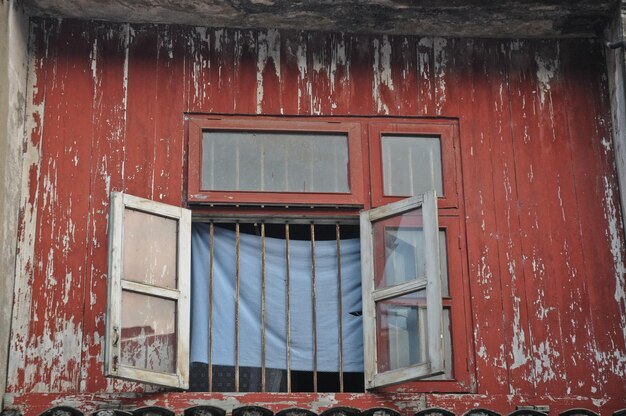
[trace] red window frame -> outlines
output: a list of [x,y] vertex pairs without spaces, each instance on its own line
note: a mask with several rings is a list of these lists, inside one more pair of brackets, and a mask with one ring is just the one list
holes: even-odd
[[401,121],[370,122],[368,130],[370,147],[370,168],[373,173],[371,181],[371,188],[372,206],[376,207],[403,199],[412,195],[394,196],[384,194],[384,186],[382,152],[382,135],[389,134],[408,136],[436,136],[440,137],[442,165],[442,174],[444,195],[438,196],[438,208],[458,208],[459,204],[457,187],[458,179],[457,167],[460,159],[457,153],[457,127],[456,122],[449,120],[437,121],[433,120],[425,121],[420,120],[410,121]]
[[[308,120],[299,119],[253,118],[234,117],[214,118],[190,116],[188,122],[189,145],[187,198],[189,203],[200,204],[239,204],[268,205],[329,205],[362,207],[365,195],[364,190],[363,170],[362,129],[361,123],[350,121],[330,121],[322,119]],[[202,173],[202,139],[204,131],[307,132],[342,133],[348,136],[348,180],[350,191],[345,193],[335,192],[293,192],[210,190],[202,189],[201,183]]]

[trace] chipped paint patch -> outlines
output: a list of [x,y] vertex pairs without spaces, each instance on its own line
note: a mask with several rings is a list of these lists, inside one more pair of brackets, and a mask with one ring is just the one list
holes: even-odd
[[272,65],[277,79],[280,80],[280,38],[279,31],[275,29],[267,29],[269,30],[259,32],[258,39],[257,74],[256,110],[258,115],[263,113],[263,101],[265,92],[264,87],[264,74],[268,65]]
[[373,68],[373,98],[379,114],[389,114],[388,100],[383,97],[385,89],[393,92],[394,86],[392,77],[391,58],[391,45],[388,36],[382,36],[382,42],[377,39],[373,39],[373,55],[374,59]]
[[553,368],[552,361],[560,356],[559,352],[555,350],[553,346],[547,341],[542,341],[535,349],[536,356],[534,360],[535,372],[535,377],[545,383],[546,382],[555,379],[557,375]]
[[614,198],[613,187],[608,177],[604,175],[603,179],[604,185],[604,199],[603,204],[605,212],[604,214],[608,224],[608,228],[607,232],[609,239],[611,253],[613,260],[613,266],[615,273],[615,289],[614,298],[620,306],[620,325],[626,341],[626,269],[622,255],[624,251],[624,244],[620,232],[622,226],[614,202]]
[[551,88],[551,83],[559,70],[560,63],[558,57],[559,56],[558,43],[557,44],[557,49],[554,57],[549,57],[543,56],[537,53],[535,55],[535,61],[537,66],[536,75],[537,78],[540,96],[540,102],[543,107],[547,95],[550,94]]
[[446,102],[447,95],[446,94],[446,75],[448,60],[448,56],[446,52],[446,48],[448,44],[448,39],[437,37],[439,38],[434,38],[433,44],[434,50],[434,64],[435,86],[436,108],[436,115],[442,115],[443,108]]

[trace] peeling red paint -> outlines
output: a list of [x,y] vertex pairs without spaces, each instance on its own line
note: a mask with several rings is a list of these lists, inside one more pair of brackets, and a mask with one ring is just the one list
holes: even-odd
[[[428,38],[266,30],[232,30],[146,25],[127,25],[34,19],[32,27],[31,86],[20,219],[15,312],[9,371],[9,405],[34,415],[56,404],[74,404],[86,413],[110,402],[132,407],[155,405],[178,409],[198,404],[219,404],[229,409],[242,404],[262,405],[274,411],[297,405],[318,412],[337,405],[361,408],[387,406],[408,415],[425,406],[437,406],[461,413],[478,406],[506,413],[519,404],[549,404],[553,410],[582,407],[605,413],[624,407],[626,369],[624,277],[624,235],[621,223],[603,58],[597,43],[584,40],[527,41]],[[373,394],[241,394],[237,395],[161,393],[130,394],[155,388],[104,379],[102,366],[106,293],[106,253],[109,192],[115,189],[177,205],[185,204],[184,112],[279,115],[364,115],[440,116],[459,119],[460,160],[466,217],[464,225],[468,275],[463,277],[467,323],[470,384],[465,395],[416,393],[422,388],[410,383]]]

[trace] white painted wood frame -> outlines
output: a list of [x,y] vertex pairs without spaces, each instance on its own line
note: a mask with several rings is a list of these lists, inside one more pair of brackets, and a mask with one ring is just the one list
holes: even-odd
[[[424,194],[405,199],[377,208],[361,212],[360,217],[362,280],[363,326],[364,340],[365,384],[366,389],[371,389],[442,374],[444,370],[443,317],[439,254],[439,232],[437,210],[437,199],[434,189]],[[386,299],[414,292],[426,288],[426,304],[428,343],[427,349],[428,360],[422,363],[381,373],[378,368],[376,321],[376,302]],[[398,216],[418,208],[422,208],[424,239],[425,276],[403,283],[379,289],[375,289],[373,229],[374,222]]]
[[[117,192],[112,192],[110,203],[108,257],[108,292],[105,360],[105,375],[134,381],[184,389],[189,387],[189,349],[190,311],[191,211],[180,207],[165,204]],[[121,312],[122,308],[122,290],[176,301],[176,373],[159,372],[122,365],[120,357],[120,342],[121,330],[124,317]],[[170,238],[177,239],[177,264],[176,277],[177,285],[175,289],[144,284],[124,279],[123,270],[124,212],[127,208],[147,214],[172,219],[177,222],[177,233]]]

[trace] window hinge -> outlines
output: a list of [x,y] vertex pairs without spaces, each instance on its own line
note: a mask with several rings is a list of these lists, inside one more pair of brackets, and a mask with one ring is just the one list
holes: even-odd
[[113,326],[113,347],[117,347],[119,342],[119,327],[117,326]]

